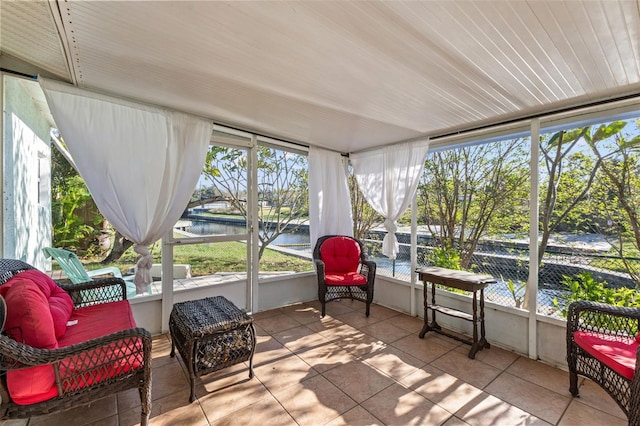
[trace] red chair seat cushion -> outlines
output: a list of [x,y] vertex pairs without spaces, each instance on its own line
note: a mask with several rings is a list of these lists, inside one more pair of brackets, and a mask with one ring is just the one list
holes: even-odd
[[320,248],[320,257],[325,265],[325,274],[343,273],[352,273],[356,272],[360,262],[361,251],[358,242],[351,238],[339,236],[329,238],[323,242]]
[[332,285],[336,286],[343,285],[363,285],[367,284],[367,279],[362,275],[353,271],[348,273],[329,273],[325,274],[324,282],[328,285]]
[[574,342],[592,356],[625,378],[632,380],[634,375],[636,363],[636,353],[640,343],[633,337],[624,341],[612,339],[611,336],[607,336],[588,332],[578,331],[574,333]]
[[[126,373],[143,367],[143,360],[142,341],[136,337],[127,342],[120,341],[64,360],[60,362],[60,373],[63,389],[68,391],[90,386],[97,382]],[[69,326],[67,332],[59,341],[59,347],[65,347],[124,330],[137,327],[127,300],[83,307],[72,312],[71,322],[78,322]]]

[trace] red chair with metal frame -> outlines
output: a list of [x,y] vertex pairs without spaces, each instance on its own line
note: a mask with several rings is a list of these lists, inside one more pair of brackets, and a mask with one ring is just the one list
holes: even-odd
[[367,260],[364,247],[361,241],[351,237],[336,235],[328,235],[319,238],[314,248],[313,257],[318,279],[318,294],[319,300],[322,305],[322,318],[326,312],[325,306],[327,302],[344,298],[361,301],[366,304],[366,317],[370,315],[370,306],[373,300],[374,284],[376,269],[376,264],[372,261]]

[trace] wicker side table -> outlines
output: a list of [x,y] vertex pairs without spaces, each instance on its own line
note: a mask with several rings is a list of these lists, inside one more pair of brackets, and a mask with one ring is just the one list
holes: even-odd
[[224,297],[218,296],[178,303],[174,305],[170,316],[169,323],[172,345],[170,356],[174,358],[176,346],[189,371],[191,388],[189,402],[195,401],[195,378],[245,361],[249,360],[249,378],[253,378],[253,357],[256,343],[255,330],[252,317],[245,313]]

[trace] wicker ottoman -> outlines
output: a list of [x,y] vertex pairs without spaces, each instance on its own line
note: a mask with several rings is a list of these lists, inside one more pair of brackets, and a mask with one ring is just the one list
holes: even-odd
[[171,357],[175,356],[176,346],[186,365],[189,372],[191,386],[189,402],[195,401],[195,378],[241,362],[249,360],[249,378],[253,378],[253,356],[256,344],[255,331],[252,318],[224,297],[219,296],[177,303],[173,307],[169,321],[169,328],[172,342]]

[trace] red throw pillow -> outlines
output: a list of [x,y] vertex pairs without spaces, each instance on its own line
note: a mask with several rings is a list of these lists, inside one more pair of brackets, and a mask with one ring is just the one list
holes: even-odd
[[[7,334],[15,340],[37,348],[50,349],[58,347],[53,321],[48,301],[38,285],[33,281],[18,274],[11,279],[11,285],[5,289],[5,299],[7,306],[7,316],[5,327]],[[19,404],[27,404],[46,400],[57,395],[54,372],[51,365],[35,367],[20,370],[11,370],[7,372],[7,386],[12,399]]]
[[44,295],[47,299],[54,325],[55,335],[57,339],[64,335],[73,309],[73,302],[70,296],[60,287],[49,276],[42,272],[34,269],[25,271],[17,275],[17,277],[32,280],[41,290]]

